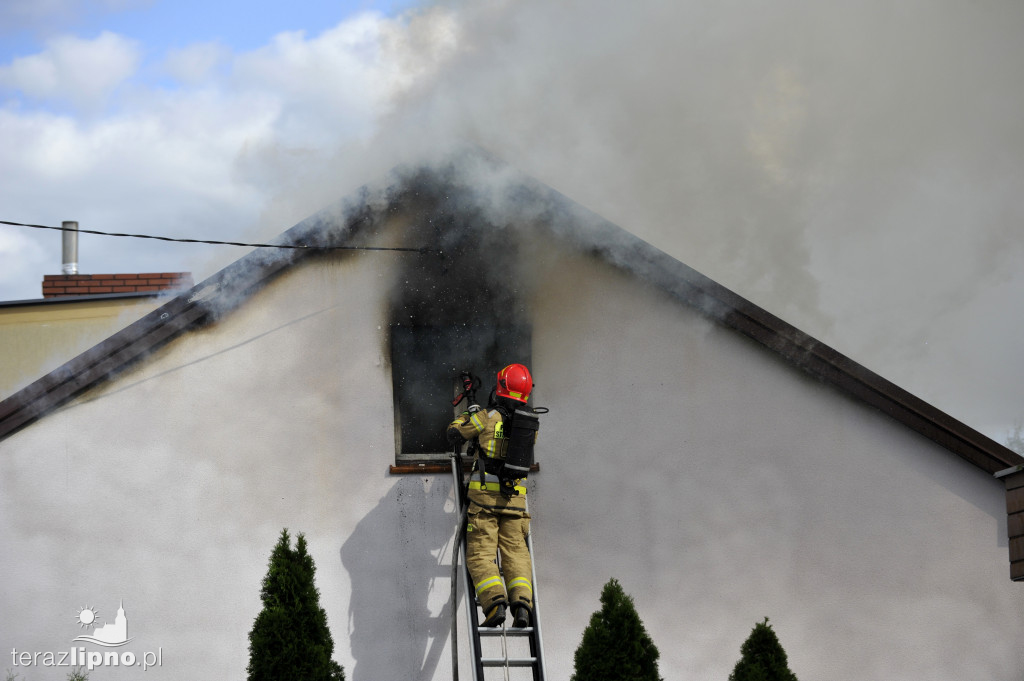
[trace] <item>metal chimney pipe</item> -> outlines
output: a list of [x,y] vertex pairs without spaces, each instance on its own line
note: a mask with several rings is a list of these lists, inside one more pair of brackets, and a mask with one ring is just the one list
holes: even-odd
[[78,272],[78,230],[79,226],[77,221],[64,221],[62,224],[62,243],[63,249],[62,270],[62,274],[67,275],[76,275]]

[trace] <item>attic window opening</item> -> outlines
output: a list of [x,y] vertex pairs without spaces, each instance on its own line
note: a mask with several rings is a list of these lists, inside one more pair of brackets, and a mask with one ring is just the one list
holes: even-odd
[[468,407],[464,403],[453,409],[452,400],[461,389],[459,374],[463,371],[471,371],[481,378],[482,384],[477,394],[477,403],[486,407],[498,371],[508,364],[516,362],[531,365],[531,336],[529,327],[522,323],[407,325],[395,324],[390,327],[392,376],[395,414],[396,462],[405,464],[447,461],[449,448],[445,439],[445,428],[455,415]]
[[521,266],[520,232],[496,226],[471,209],[469,202],[451,203],[446,201],[407,224],[405,238],[414,243],[435,243],[445,255],[405,261],[396,277],[390,303],[389,337],[394,404],[396,464],[448,462],[449,451],[444,432],[455,414],[452,404],[460,372],[471,371],[482,379],[476,402],[485,407],[499,370],[514,361],[530,365],[531,343],[529,316],[525,303],[530,279]]

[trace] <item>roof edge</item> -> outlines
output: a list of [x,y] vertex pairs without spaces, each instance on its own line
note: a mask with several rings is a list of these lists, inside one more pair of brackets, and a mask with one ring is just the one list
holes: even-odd
[[[300,222],[279,236],[272,243],[296,248],[275,249],[257,248],[191,288],[175,295],[166,303],[0,402],[0,441],[66,404],[82,393],[105,382],[187,331],[206,325],[238,306],[270,280],[295,263],[345,239],[365,217],[366,191],[360,191],[352,198],[337,203]],[[43,299],[49,301],[67,303],[70,299]],[[157,295],[167,296],[169,291],[158,291]],[[71,297],[71,303],[82,299]]]
[[[501,178],[502,189],[531,220],[543,223],[565,241],[662,290],[710,318],[750,338],[802,370],[872,406],[990,474],[1024,464],[1024,458],[711,279],[548,186],[511,168],[491,155],[476,153],[474,172],[485,166]],[[208,323],[240,304],[274,276],[321,248],[353,244],[353,237],[384,214],[407,192],[422,195],[466,188],[466,177],[449,164],[436,172],[412,168],[397,168],[377,192],[364,186],[353,195],[315,214],[283,233],[274,243],[303,246],[303,250],[258,248],[52,372],[0,402],[0,440],[96,386],[188,330]]]
[[[865,402],[990,474],[1024,464],[1024,457],[921,399],[843,354],[613,223],[585,208],[551,188],[529,178],[533,190],[545,195],[544,202],[562,209],[547,217],[556,225],[564,223],[569,237],[612,265],[645,281],[717,322],[755,341],[807,373]],[[568,232],[568,224],[586,222],[588,239],[580,241],[578,228]]]
[[166,290],[150,291],[79,295],[61,296],[33,299],[25,299],[6,301],[0,301],[0,310],[7,308],[33,306],[45,306],[59,304],[73,304],[87,302],[99,302],[124,299],[168,297],[173,293],[179,293],[181,289],[173,290]]

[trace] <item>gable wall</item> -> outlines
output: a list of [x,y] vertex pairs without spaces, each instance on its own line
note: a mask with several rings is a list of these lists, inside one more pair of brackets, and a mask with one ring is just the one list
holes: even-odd
[[[538,550],[546,570],[561,577],[579,569],[576,553],[600,553],[578,576],[579,591],[595,601],[604,580],[615,575],[636,598],[638,608],[678,678],[726,678],[750,627],[769,615],[799,678],[1019,678],[1022,660],[1015,643],[1022,627],[1021,595],[1007,577],[1004,507],[999,483],[909,430],[785,365],[749,341],[677,308],[672,302],[603,268],[563,263],[564,281],[588,280],[589,296],[553,283],[545,310],[552,322],[536,325],[553,333],[535,336],[536,373],[546,401],[558,405],[542,451],[553,449],[567,459],[564,475],[552,472],[561,462],[552,455],[543,460],[536,505]],[[589,613],[575,613],[547,631],[580,632]],[[566,546],[548,544],[550,524],[571,526]],[[557,432],[566,422],[576,424],[568,438]]]
[[[752,625],[769,615],[800,678],[1019,679],[1024,666],[1015,644],[1024,633],[1023,598],[1007,577],[1002,485],[904,428],[780,363],[764,350],[620,274],[586,259],[566,256],[548,261],[534,288],[535,403],[552,408],[541,424],[540,472],[530,482],[546,650],[551,678],[569,678],[573,653],[605,581],[614,575],[631,594],[661,653],[665,679],[726,678]],[[383,332],[389,256],[360,256],[310,264],[287,274],[215,326],[178,339],[138,369],[0,443],[0,544],[10,548],[0,573],[6,618],[0,619],[0,642],[9,650],[64,650],[80,632],[74,614],[87,604],[111,614],[123,598],[137,652],[162,647],[163,667],[146,671],[147,678],[244,679],[247,640],[267,559],[281,527],[307,534],[339,659],[351,680],[451,678],[447,607],[454,515],[447,476],[388,476],[394,450],[390,379]],[[129,670],[103,669],[104,678],[138,678]],[[27,679],[54,676],[27,668]]]

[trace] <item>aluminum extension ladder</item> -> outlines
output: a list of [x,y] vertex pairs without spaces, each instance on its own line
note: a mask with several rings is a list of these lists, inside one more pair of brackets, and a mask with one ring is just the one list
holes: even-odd
[[[527,537],[527,545],[531,555],[531,562],[533,589],[533,608],[531,626],[524,628],[511,628],[507,622],[499,627],[482,627],[479,623],[479,607],[466,561],[465,508],[469,501],[462,498],[466,485],[463,479],[461,456],[455,455],[452,459],[453,485],[455,500],[462,519],[459,524],[457,542],[464,601],[468,614],[473,676],[473,681],[486,681],[485,671],[489,669],[502,670],[503,677],[493,673],[490,678],[502,678],[506,681],[531,678],[535,681],[545,681],[546,677],[536,580],[536,568],[531,535]],[[452,609],[453,624],[452,629],[453,670],[454,678],[458,681],[457,638],[457,598],[453,598]],[[453,569],[453,597],[455,592],[455,573]],[[528,669],[532,677],[527,674]]]

